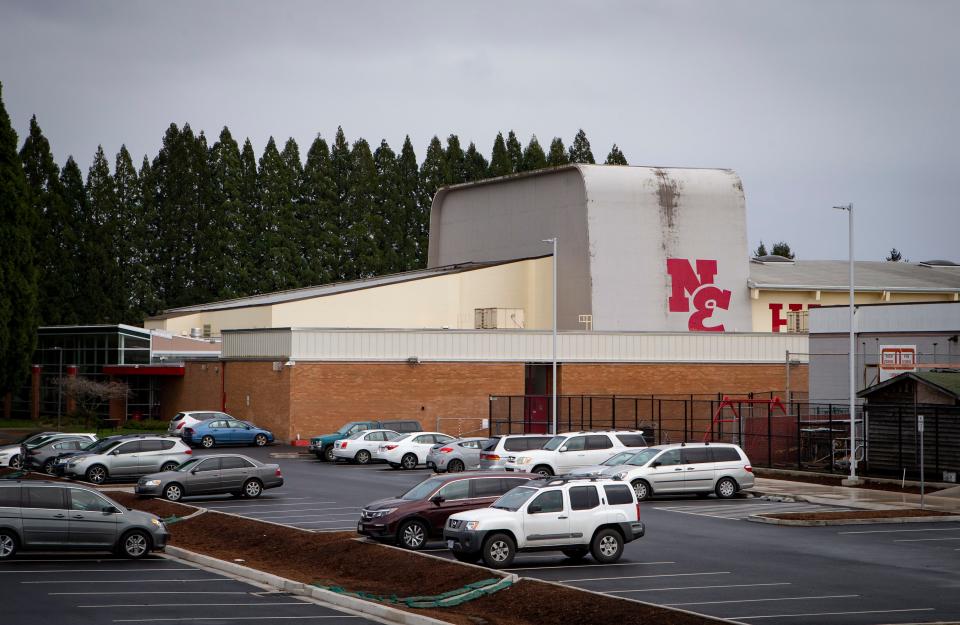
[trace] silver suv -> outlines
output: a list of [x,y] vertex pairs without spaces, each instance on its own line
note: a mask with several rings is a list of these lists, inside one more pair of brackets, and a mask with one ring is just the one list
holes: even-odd
[[127,509],[95,490],[78,485],[65,485],[61,483],[41,481],[0,480],[0,562],[12,558],[18,550],[42,549],[47,550],[70,548],[97,550],[110,550],[130,558],[139,558],[154,550],[164,549],[169,535],[162,520],[152,514]]
[[178,438],[166,436],[136,436],[119,439],[113,444],[96,452],[80,454],[71,457],[64,469],[66,477],[83,478],[92,483],[99,484],[111,478],[136,478],[146,474],[172,470],[190,458],[193,450]]

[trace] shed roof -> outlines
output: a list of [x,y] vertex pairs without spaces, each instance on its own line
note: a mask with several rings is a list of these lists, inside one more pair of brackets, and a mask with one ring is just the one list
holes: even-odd
[[[754,259],[750,264],[750,276],[748,282],[750,288],[785,290],[844,290],[849,288],[849,261],[831,260],[796,260],[792,262],[762,262]],[[856,261],[855,266],[854,286],[858,289],[884,291],[936,291],[955,292],[960,291],[960,268],[923,266],[918,263],[871,261]]]
[[912,379],[919,383],[927,385],[951,396],[955,399],[960,399],[960,372],[936,371],[928,372],[907,372],[863,390],[858,393],[858,397],[867,397],[875,392],[907,379]]

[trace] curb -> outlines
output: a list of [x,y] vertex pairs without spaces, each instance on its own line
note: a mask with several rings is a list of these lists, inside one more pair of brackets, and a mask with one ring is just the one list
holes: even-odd
[[761,515],[751,515],[745,520],[753,522],[787,526],[808,527],[854,525],[889,524],[924,523],[935,523],[956,522],[960,521],[960,516],[909,517],[896,517],[865,519],[830,519],[810,520],[773,518]]
[[489,568],[476,564],[451,560],[428,553],[406,549],[393,545],[378,542],[366,537],[360,537],[351,539],[358,542],[375,545],[408,554],[414,554],[421,557],[430,558],[447,563],[453,563],[462,566],[470,567],[484,571],[484,573],[502,577],[509,580],[513,583],[517,582],[521,579],[519,575],[512,573]]
[[448,622],[333,592],[247,567],[242,565],[221,560],[173,546],[166,546],[165,553],[169,556],[200,565],[234,576],[276,588],[285,592],[310,597],[330,606],[334,606],[401,625],[449,625]]

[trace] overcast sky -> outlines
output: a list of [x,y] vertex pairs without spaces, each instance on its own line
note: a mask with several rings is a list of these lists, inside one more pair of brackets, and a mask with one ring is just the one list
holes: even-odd
[[408,133],[421,160],[430,136],[457,133],[465,147],[472,139],[488,157],[496,131],[515,129],[524,144],[535,133],[545,147],[556,134],[568,145],[578,128],[584,128],[600,161],[616,141],[632,165],[732,168],[744,179],[750,243],[786,239],[801,259],[846,258],[846,216],[832,205],[854,202],[858,260],[881,260],[894,245],[913,261],[944,257],[960,262],[960,129],[960,2],[949,1],[638,1],[330,2],[127,2],[0,0],[0,75],[5,103],[21,141],[35,113],[61,164],[71,153],[86,171],[98,143],[112,156],[124,142],[137,160],[156,153],[168,124],[188,122],[213,140],[225,124],[237,138],[250,137],[259,155],[268,137],[297,139],[303,155],[317,132],[330,139],[340,124],[351,141],[361,136],[375,144],[385,137],[397,150]]

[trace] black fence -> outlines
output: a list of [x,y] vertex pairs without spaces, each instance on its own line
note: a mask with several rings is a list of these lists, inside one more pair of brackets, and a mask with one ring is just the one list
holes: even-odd
[[[737,443],[744,449],[755,466],[837,473],[848,473],[851,451],[849,405],[801,401],[782,402],[766,394],[731,397],[705,396],[559,396],[557,403],[557,428],[560,432],[605,429],[642,429],[649,444],[713,441]],[[955,481],[960,468],[960,407],[929,405],[869,405],[857,407],[855,451],[860,474],[917,478],[920,471],[920,440],[917,431],[917,415],[924,415],[925,425],[923,437],[926,475],[929,479]],[[521,396],[491,396],[489,406],[490,435],[552,432],[552,398],[548,395]]]

